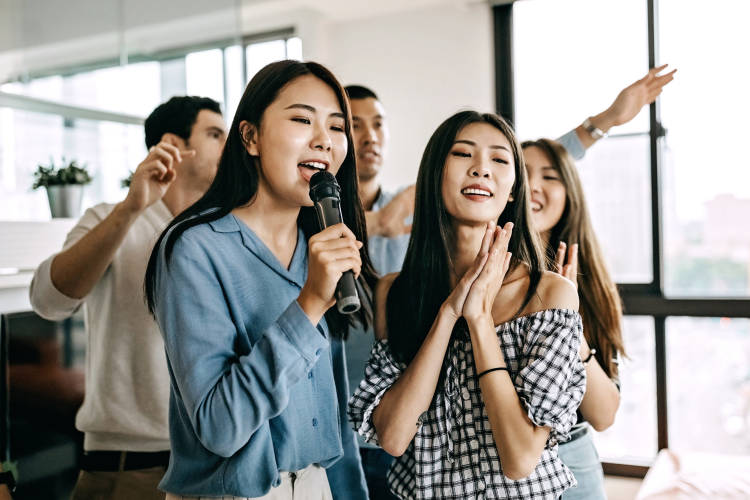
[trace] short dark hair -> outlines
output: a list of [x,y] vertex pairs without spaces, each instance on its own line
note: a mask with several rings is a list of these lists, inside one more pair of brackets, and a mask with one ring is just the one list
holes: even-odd
[[350,100],[372,98],[379,100],[376,94],[370,89],[366,87],[357,85],[350,85],[345,87],[345,90]]
[[150,148],[159,143],[165,133],[172,133],[187,141],[191,135],[193,126],[200,111],[206,109],[222,115],[220,104],[212,99],[206,97],[188,96],[176,96],[155,108],[144,123],[146,147]]

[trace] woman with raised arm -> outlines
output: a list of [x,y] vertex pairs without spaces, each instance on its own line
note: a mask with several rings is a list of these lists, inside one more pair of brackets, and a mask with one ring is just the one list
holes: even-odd
[[607,270],[602,252],[592,227],[581,183],[573,160],[564,147],[548,139],[522,142],[530,186],[532,213],[537,227],[540,232],[552,270],[571,280],[577,286],[580,299],[580,311],[584,328],[580,355],[586,369],[587,388],[569,441],[559,446],[559,457],[574,474],[578,483],[577,489],[566,491],[562,500],[589,500],[606,499],[602,467],[590,434],[589,425],[599,432],[613,425],[620,401],[617,359],[625,354],[621,332],[622,311],[618,291]]
[[565,490],[576,485],[574,477],[556,456],[557,442],[566,441],[585,388],[585,373],[578,354],[582,333],[575,286],[555,273],[545,271],[544,255],[532,224],[524,165],[520,146],[511,128],[499,116],[464,110],[445,121],[432,136],[421,161],[416,187],[416,204],[412,236],[402,272],[383,277],[375,292],[375,344],[362,382],[349,404],[349,416],[354,428],[367,439],[398,458],[388,473],[391,490],[402,499],[449,498],[558,499]]
[[[327,500],[332,497],[325,470],[342,456],[342,430],[332,363],[331,339],[345,338],[352,321],[366,322],[365,311],[345,316],[333,308],[335,287],[344,272],[352,270],[366,296],[375,277],[363,243],[366,239],[364,211],[359,200],[348,100],[338,80],[324,67],[313,62],[281,61],[264,67],[248,84],[231,127],[214,182],[202,199],[174,220],[159,239],[149,262],[146,280],[147,299],[164,338],[171,380],[170,413],[171,459],[160,488],[167,492],[167,500],[200,497]],[[341,188],[341,211],[345,222],[318,232],[318,222],[309,194],[310,176],[323,169],[335,175]]]

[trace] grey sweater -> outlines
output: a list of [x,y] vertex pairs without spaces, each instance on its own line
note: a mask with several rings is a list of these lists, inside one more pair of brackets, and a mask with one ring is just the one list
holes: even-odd
[[[134,223],[104,275],[89,295],[80,300],[68,297],[55,288],[51,280],[50,271],[54,255],[41,264],[35,273],[30,289],[31,304],[38,315],[51,320],[60,320],[70,316],[83,306],[87,336],[86,365],[86,396],[76,418],[76,428],[85,433],[84,450],[162,451],[170,449],[168,422],[169,379],[163,341],[156,322],[149,314],[143,298],[143,281],[148,260],[155,241],[173,216],[160,200],[147,209]],[[64,249],[70,248],[112,212],[115,204],[100,204],[88,210],[67,236]]]

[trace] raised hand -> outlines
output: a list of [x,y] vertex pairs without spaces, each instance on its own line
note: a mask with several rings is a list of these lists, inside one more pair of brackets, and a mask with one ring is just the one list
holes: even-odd
[[478,254],[474,261],[442,306],[444,312],[456,320],[463,315],[464,303],[473,283],[477,278],[486,264],[495,229],[495,222],[488,222],[487,228]]
[[568,279],[578,288],[577,282],[578,264],[578,244],[573,244],[568,251],[567,260],[567,264],[565,264],[566,256],[566,250],[567,246],[564,242],[560,242],[555,258],[555,272]]
[[313,323],[316,324],[327,310],[335,304],[335,293],[336,287],[344,272],[352,270],[357,278],[360,273],[362,264],[359,250],[362,246],[350,229],[342,223],[329,227],[310,238],[308,244],[309,259],[307,280],[302,289],[297,301]]
[[613,103],[604,114],[606,114],[610,126],[618,126],[629,122],[637,115],[644,106],[653,103],[663,90],[664,86],[673,80],[676,69],[663,75],[658,74],[668,67],[667,63],[659,67],[651,69],[645,77],[639,80],[622,90]]
[[133,174],[129,191],[124,203],[132,212],[140,213],[163,197],[176,177],[175,165],[196,155],[196,150],[181,151],[175,146],[166,142],[161,142],[149,149],[149,153]]
[[472,283],[470,289],[463,306],[463,316],[469,324],[479,321],[489,321],[489,325],[493,325],[492,314],[492,308],[505,276],[509,268],[512,254],[508,251],[508,246],[512,233],[513,223],[507,223],[504,228],[495,227],[492,232],[492,242],[488,252],[488,257],[486,263],[476,279]]
[[371,235],[378,235],[391,238],[410,233],[412,226],[404,223],[405,219],[414,213],[415,197],[415,186],[411,185],[396,196],[378,212],[371,213],[373,217],[368,221],[368,233]]

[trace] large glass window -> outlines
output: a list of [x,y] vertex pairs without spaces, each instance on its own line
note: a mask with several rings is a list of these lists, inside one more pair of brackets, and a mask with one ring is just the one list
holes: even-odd
[[[645,74],[648,70],[645,2],[641,0],[624,0],[617,2],[602,2],[598,0],[531,0],[516,3],[513,8],[514,38],[515,113],[516,131],[522,139],[556,138],[574,128],[586,118],[605,110],[612,102],[620,90]],[[621,283],[649,283],[653,279],[650,180],[649,123],[647,110],[641,112],[632,122],[611,131],[613,137],[597,144],[589,150],[579,166],[592,219],[614,279]]]
[[[522,138],[557,137],[608,106],[620,90],[646,73],[646,62],[667,63],[679,71],[652,109],[646,107],[630,124],[611,130],[609,138],[594,145],[578,165],[593,222],[614,277],[620,286],[626,314],[648,315],[624,317],[625,344],[629,357],[621,366],[622,400],[614,426],[594,437],[603,460],[623,464],[651,461],[659,448],[734,454],[750,454],[750,318],[750,209],[750,169],[740,152],[750,128],[744,117],[750,113],[750,71],[744,61],[750,53],[750,34],[742,22],[750,16],[750,4],[743,0],[720,0],[709,4],[695,0],[622,0],[614,3],[595,0],[529,0],[495,7],[496,26],[512,30],[513,72],[498,72],[498,105],[508,114],[508,85],[513,89],[516,129]],[[497,65],[507,64],[507,40],[499,30]],[[664,238],[653,241],[654,226]],[[627,474],[641,474],[643,469],[631,468]],[[651,210],[653,201],[659,201],[660,211]],[[651,110],[662,126],[649,120]],[[652,186],[652,179],[660,179],[660,186]]]
[[[227,122],[231,123],[247,82],[261,68],[271,62],[287,58],[302,59],[302,42],[297,37],[283,37],[275,40],[188,52],[183,56],[75,73],[71,75],[34,78],[27,83],[10,82],[0,85],[0,91],[77,106],[144,118],[159,104],[176,95],[198,95],[212,98],[222,105]],[[52,114],[41,114],[0,107],[0,220],[47,220],[50,216],[45,189],[31,190],[33,174],[39,165],[60,164],[63,158],[87,165],[95,181],[85,189],[83,209],[98,203],[120,201],[127,194],[120,184],[146,155],[143,126],[107,121],[73,120]]]
[[745,24],[750,15],[750,2],[743,0],[717,0],[708,4],[694,0],[659,0],[660,59],[678,68],[677,78],[661,98],[661,118],[666,131],[663,161],[665,259],[665,292],[673,296],[732,296],[750,294],[750,163],[743,153],[750,131],[750,123],[746,118],[750,113],[750,67],[745,63],[750,55],[750,32]]
[[676,451],[695,451],[734,454],[750,454],[750,319],[676,317],[667,319],[667,356],[668,376],[669,436],[670,448]]
[[654,324],[653,318],[632,316],[624,318],[623,335],[627,358],[620,360],[621,401],[614,425],[602,433],[595,433],[594,438],[598,450],[603,460],[617,462],[649,462],[655,458],[657,451],[657,440]]
[[5,220],[49,220],[50,214],[45,188],[31,190],[33,175],[39,165],[48,166],[53,160],[58,167],[64,157],[68,160],[77,159],[81,166],[86,165],[93,178],[92,184],[86,187],[84,194],[83,209],[102,202],[114,203],[123,199],[126,193],[120,184],[146,155],[142,126],[86,120],[66,120],[59,116],[0,108],[0,192],[0,219]]

